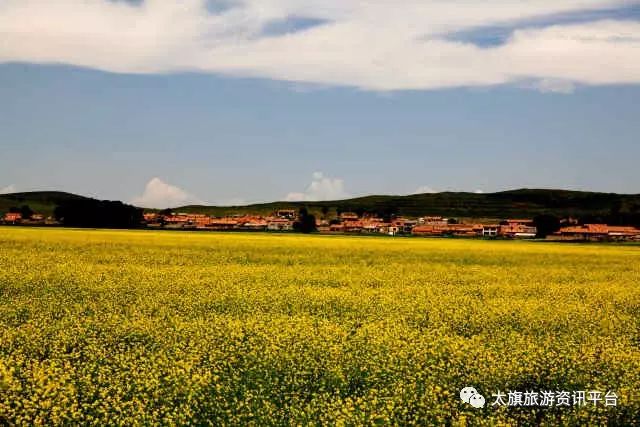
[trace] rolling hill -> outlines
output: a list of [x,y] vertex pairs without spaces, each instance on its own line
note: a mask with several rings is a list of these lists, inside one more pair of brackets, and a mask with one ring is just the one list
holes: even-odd
[[561,190],[520,189],[502,192],[481,194],[458,192],[449,192],[400,196],[390,196],[376,195],[336,201],[308,202],[277,202],[234,207],[196,206],[185,206],[174,209],[181,212],[205,213],[217,216],[248,213],[268,214],[278,209],[298,209],[306,205],[310,212],[319,215],[325,207],[332,215],[338,211],[363,211],[377,213],[390,212],[399,215],[414,217],[428,215],[435,215],[465,218],[495,218],[532,217],[539,214],[551,214],[561,217],[569,216],[606,215],[614,211],[640,213],[640,195],[624,195],[612,193],[601,193]]
[[[400,196],[376,195],[336,201],[306,202],[275,202],[231,207],[209,206],[184,206],[174,208],[175,212],[202,213],[217,216],[245,214],[249,213],[267,215],[278,209],[297,209],[306,206],[311,213],[321,216],[323,208],[328,211],[330,216],[335,215],[337,211],[349,211],[379,213],[390,213],[413,217],[428,215],[437,215],[464,218],[497,218],[530,217],[545,213],[561,217],[572,216],[576,217],[606,215],[612,212],[640,213],[640,195],[629,195],[561,190],[521,189],[508,191],[482,194],[458,192],[449,192]],[[50,215],[58,204],[71,200],[89,199],[72,193],[45,191],[47,192],[31,192],[0,195],[0,213],[8,211],[10,207],[30,206],[34,211]]]
[[89,198],[70,193],[54,191],[38,191],[34,192],[26,192],[6,194],[0,194],[0,213],[4,213],[13,207],[20,207],[27,204],[33,211],[47,215],[53,214],[55,207],[61,203],[71,200],[80,200]]

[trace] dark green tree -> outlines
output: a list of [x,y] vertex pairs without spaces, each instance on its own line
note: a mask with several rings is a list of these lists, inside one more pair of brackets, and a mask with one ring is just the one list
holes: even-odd
[[55,218],[66,226],[78,227],[101,228],[137,228],[141,226],[143,218],[143,210],[133,206],[124,204],[118,201],[101,201],[93,199],[82,199],[65,201],[57,206],[54,212]]
[[27,205],[23,205],[20,209],[20,213],[23,219],[29,219],[34,213],[32,209]]
[[326,218],[329,212],[329,208],[326,206],[322,206],[321,210],[323,217],[323,219],[327,219]]
[[537,229],[537,237],[541,238],[545,238],[549,235],[552,234],[560,229],[560,220],[556,216],[548,214],[542,214],[533,218],[534,225]]
[[316,221],[315,216],[309,213],[306,207],[302,207],[299,211],[299,215],[298,219],[294,224],[294,230],[303,233],[309,233],[317,231],[316,226]]

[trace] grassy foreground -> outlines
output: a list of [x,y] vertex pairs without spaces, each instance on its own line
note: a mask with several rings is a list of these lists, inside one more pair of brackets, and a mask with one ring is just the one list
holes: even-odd
[[[592,424],[630,425],[640,419],[640,248],[636,246],[546,244],[542,243],[243,234],[227,234],[0,228],[0,424],[34,425],[79,424],[107,425],[194,424],[198,425],[381,424]],[[620,396],[617,407],[549,408],[491,407],[496,390],[614,390]],[[463,386],[475,386],[487,399],[487,407],[477,410],[461,402],[458,393]]]

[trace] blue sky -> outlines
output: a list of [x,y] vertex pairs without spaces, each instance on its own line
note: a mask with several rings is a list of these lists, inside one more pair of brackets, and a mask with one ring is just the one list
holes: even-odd
[[[192,8],[175,10],[156,0],[133,5],[96,0],[84,2],[76,20],[63,1],[25,8],[36,0],[0,0],[0,32],[9,36],[0,49],[0,191],[55,189],[157,207],[193,202],[230,204],[281,199],[310,200],[373,194],[407,194],[419,191],[492,191],[524,187],[562,188],[639,193],[640,123],[640,16],[636,2],[533,1],[523,12],[516,2],[477,2],[488,6],[459,13],[441,2],[418,2],[400,10],[392,4],[363,12],[355,2],[263,0],[218,8],[191,0]],[[136,22],[136,30],[123,35],[116,23]],[[413,29],[394,40],[401,27]]]

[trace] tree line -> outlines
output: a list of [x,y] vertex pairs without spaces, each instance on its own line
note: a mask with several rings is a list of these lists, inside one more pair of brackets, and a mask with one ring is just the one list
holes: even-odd
[[117,201],[103,201],[92,199],[83,199],[81,200],[72,200],[64,202],[57,206],[54,211],[54,215],[57,221],[61,222],[64,226],[88,228],[114,228],[118,229],[133,228],[140,228],[143,221],[143,209]]
[[[56,220],[65,226],[91,228],[140,228],[143,222],[143,209],[117,201],[111,201],[91,199],[81,199],[62,202],[54,209],[54,216]],[[600,223],[612,225],[624,225],[640,227],[640,211],[636,209],[630,210],[614,204],[608,213],[597,215],[583,215],[576,218],[579,224]],[[533,221],[538,231],[538,236],[543,238],[559,230],[562,225],[561,218],[551,214],[542,214],[534,217]],[[339,215],[344,212],[350,211],[355,213],[359,216],[366,214],[373,214],[387,222],[397,215],[397,208],[389,204],[370,211],[361,207],[356,207],[352,210],[338,208],[336,213]],[[294,230],[303,233],[308,233],[316,231],[315,218],[305,207],[300,207],[298,220],[294,224]],[[23,218],[29,218],[35,213],[27,204],[20,207],[11,207],[8,212],[21,214]],[[323,206],[322,210],[323,218],[328,214],[329,209]],[[451,223],[457,222],[454,218]]]

